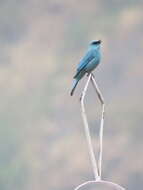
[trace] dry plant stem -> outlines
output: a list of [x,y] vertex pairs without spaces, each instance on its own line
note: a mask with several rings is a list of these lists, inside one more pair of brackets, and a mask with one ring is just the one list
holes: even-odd
[[88,86],[92,76],[93,75],[89,74],[87,81],[84,88],[82,92],[82,94],[80,98],[81,108],[82,117],[84,125],[85,131],[86,136],[89,150],[90,157],[93,169],[94,175],[95,180],[98,180],[99,178],[98,170],[97,167],[97,163],[95,157],[95,155],[93,149],[91,138],[88,125],[87,119],[85,111],[84,102],[84,100]]
[[[84,125],[86,137],[87,139],[89,151],[91,161],[93,169],[95,180],[92,181],[88,181],[84,183],[79,185],[79,186],[74,189],[77,190],[78,190],[87,185],[92,183],[96,185],[96,184],[100,184],[100,183],[109,187],[111,187],[117,190],[124,190],[126,189],[122,187],[117,184],[110,182],[102,180],[101,179],[102,160],[103,135],[104,116],[105,110],[105,106],[104,99],[95,80],[95,78],[93,74],[91,74],[93,73],[89,74],[87,81],[84,88],[82,92],[82,94],[80,98],[81,108],[82,117]],[[88,86],[90,81],[91,81],[94,88],[101,103],[102,107],[101,119],[100,124],[99,136],[100,140],[99,147],[99,153],[98,166],[97,163],[93,149],[90,133],[87,119],[86,112],[85,114],[84,100],[87,90]]]
[[103,129],[104,121],[105,105],[103,96],[101,92],[102,91],[100,91],[98,86],[95,80],[95,78],[93,74],[90,75],[92,75],[91,77],[91,81],[94,88],[97,94],[102,106],[101,120],[100,123],[99,140],[100,138],[99,142],[100,140],[99,144],[100,142],[99,147],[99,153],[98,166],[98,170],[100,178],[101,178],[102,165],[102,161],[103,145]]

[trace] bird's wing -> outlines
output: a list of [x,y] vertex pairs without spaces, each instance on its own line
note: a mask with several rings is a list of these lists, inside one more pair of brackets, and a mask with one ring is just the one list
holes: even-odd
[[84,57],[83,57],[78,65],[76,74],[75,74],[74,78],[76,78],[76,76],[77,76],[79,72],[82,72],[80,71],[84,69],[82,68],[85,68],[90,61],[92,61],[93,58],[94,60],[94,55],[92,50],[91,50],[89,51],[88,51]]
[[88,51],[84,57],[83,57],[78,65],[77,70],[78,71],[82,70],[94,57],[93,52],[91,49],[90,51]]

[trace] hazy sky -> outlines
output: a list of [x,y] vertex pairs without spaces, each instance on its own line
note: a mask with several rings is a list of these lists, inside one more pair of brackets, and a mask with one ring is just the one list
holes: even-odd
[[[78,98],[86,79],[82,80],[73,98],[68,95],[71,89],[73,75],[77,65],[87,48],[88,44],[91,40],[98,39],[102,39],[102,63],[95,72],[96,78],[104,95],[107,104],[106,113],[105,125],[104,172],[104,177],[122,184],[130,190],[141,189],[142,183],[142,171],[143,169],[141,161],[143,156],[141,147],[142,141],[142,113],[143,109],[142,102],[143,87],[141,83],[143,74],[143,56],[142,52],[143,46],[143,5],[142,1],[123,0],[105,1],[91,0],[87,1],[83,0],[76,1],[56,0],[26,0],[0,0],[0,95],[0,155],[0,189],[5,190],[33,190],[46,189],[57,190],[73,189],[74,186],[84,181],[92,178],[92,174],[83,131]],[[89,115],[91,131],[96,143],[97,141],[95,133],[97,132],[98,119],[100,108],[96,99],[95,101],[93,91],[90,86],[88,98],[87,107]],[[114,149],[110,150],[111,145]]]

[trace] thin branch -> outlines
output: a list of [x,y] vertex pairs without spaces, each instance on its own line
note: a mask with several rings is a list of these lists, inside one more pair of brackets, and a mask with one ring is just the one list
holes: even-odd
[[93,169],[95,179],[96,181],[99,177],[97,166],[97,161],[96,163],[95,155],[94,153],[92,144],[91,139],[90,133],[88,125],[87,117],[86,116],[84,104],[84,100],[88,86],[92,76],[93,75],[89,74],[87,81],[84,88],[82,92],[82,94],[80,98],[81,108],[82,117],[84,125],[85,131],[86,136],[89,150],[90,157]]
[[93,74],[90,75],[92,75],[91,77],[91,81],[94,88],[97,94],[102,106],[101,120],[100,123],[99,138],[99,153],[98,166],[98,170],[100,178],[101,178],[102,166],[102,162],[103,146],[103,131],[104,121],[105,105],[103,96],[100,90],[99,89],[99,88],[95,80],[95,78]]
[[95,89],[99,99],[102,105],[105,104],[104,101],[104,99],[102,94],[95,80],[95,77],[93,73],[92,72],[91,76],[92,74],[91,79],[93,86]]

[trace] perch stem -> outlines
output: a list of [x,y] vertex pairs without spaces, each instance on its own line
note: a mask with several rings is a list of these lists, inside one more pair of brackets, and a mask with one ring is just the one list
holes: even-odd
[[97,165],[97,163],[93,149],[91,138],[88,124],[86,113],[85,111],[84,100],[87,90],[88,86],[92,76],[92,74],[89,74],[87,81],[83,90],[80,98],[81,108],[82,117],[84,125],[86,137],[88,145],[89,151],[89,153],[93,169],[93,173],[94,173],[95,180],[98,180],[99,179],[99,175]]
[[91,74],[91,81],[94,88],[101,103],[102,107],[101,119],[100,123],[99,138],[99,152],[98,167],[98,172],[101,179],[102,166],[102,162],[103,148],[103,130],[104,122],[105,106],[104,99],[102,94],[95,80],[95,78],[93,74]]

